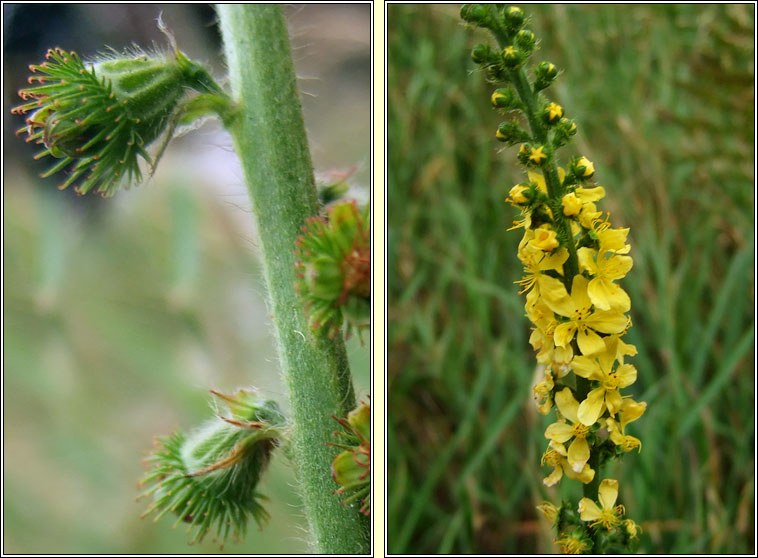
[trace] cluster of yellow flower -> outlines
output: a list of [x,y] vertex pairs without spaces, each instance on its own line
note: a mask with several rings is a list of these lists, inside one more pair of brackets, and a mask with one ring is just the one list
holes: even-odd
[[[526,314],[534,326],[530,339],[545,377],[533,388],[539,411],[547,415],[555,403],[560,417],[544,431],[549,444],[542,458],[542,463],[554,469],[542,482],[553,487],[564,475],[587,484],[593,481],[596,471],[590,467],[591,450],[608,439],[623,452],[642,447],[640,440],[625,433],[626,425],[640,417],[647,406],[621,394],[619,390],[635,382],[638,373],[633,365],[624,362],[624,357],[636,355],[636,348],[620,339],[632,323],[626,313],[630,308],[630,297],[615,281],[623,278],[633,265],[627,240],[628,228],[613,228],[594,204],[606,194],[602,187],[569,186],[558,201],[550,198],[543,173],[528,171],[529,183],[516,185],[510,191],[508,201],[522,210],[522,218],[514,228],[525,227],[517,254],[524,267],[524,276],[518,283],[526,294]],[[614,506],[618,490],[618,481],[605,478],[599,488],[600,509],[591,499],[584,498],[579,504],[580,519],[611,529],[621,523],[624,506]],[[583,168],[582,179],[594,175],[594,165],[583,156],[573,166]],[[568,244],[576,256],[579,272],[571,278],[565,268],[570,255]],[[560,240],[560,229],[554,225],[559,220],[569,224],[570,238]],[[589,391],[582,395],[579,383],[566,377],[571,373],[588,381]],[[624,523],[630,533],[639,528],[628,518]],[[533,216],[539,212],[540,225],[533,229]],[[558,175],[562,185],[566,173],[558,168]],[[554,209],[560,209],[562,216],[553,215]]]
[[[590,185],[596,171],[593,163],[585,157],[571,158],[565,170],[557,166],[556,151],[571,141],[578,128],[565,114],[562,106],[547,99],[543,92],[556,80],[560,70],[547,60],[531,66],[531,79],[525,70],[537,43],[534,33],[525,26],[530,22],[520,7],[497,4],[465,4],[459,14],[468,24],[489,30],[497,42],[497,49],[482,43],[473,48],[472,57],[490,83],[504,84],[491,94],[491,104],[505,117],[521,112],[525,119],[511,118],[498,126],[495,137],[508,145],[519,145],[518,160],[528,171],[528,181],[512,187],[506,200],[521,210],[522,218],[512,227],[525,229],[517,254],[524,267],[520,294],[526,293],[526,314],[534,326],[530,339],[543,375],[533,390],[541,413],[547,415],[555,405],[559,418],[544,431],[549,443],[541,462],[554,468],[543,483],[554,487],[564,476],[582,482],[584,497],[577,506],[544,503],[538,508],[557,526],[560,546],[567,552],[602,552],[627,547],[639,530],[634,522],[624,518],[624,507],[616,504],[619,483],[613,479],[599,480],[601,467],[610,459],[641,446],[639,439],[626,433],[626,426],[644,413],[646,406],[619,392],[636,381],[636,367],[623,361],[637,352],[635,347],[621,340],[632,322],[627,314],[631,306],[630,296],[617,284],[634,265],[627,242],[628,228],[614,228],[595,204],[606,195],[603,187]],[[530,131],[521,126],[526,120]]]

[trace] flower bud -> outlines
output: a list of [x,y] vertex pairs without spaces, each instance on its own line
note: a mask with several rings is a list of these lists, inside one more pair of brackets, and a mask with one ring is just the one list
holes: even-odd
[[562,200],[563,214],[566,216],[574,216],[579,214],[582,208],[582,203],[573,191],[563,196]]
[[510,189],[509,193],[509,197],[507,201],[511,201],[514,205],[524,204],[528,202],[531,197],[532,192],[528,184],[517,184]]
[[520,103],[512,89],[509,87],[504,88],[500,88],[494,91],[491,97],[491,101],[494,107],[510,109],[516,108]]
[[486,27],[490,24],[491,18],[489,7],[481,4],[464,4],[460,10],[460,17],[467,22],[482,27]]
[[509,31],[515,32],[523,26],[525,19],[524,12],[518,7],[512,6],[505,9],[503,15],[505,24]]
[[521,128],[519,124],[515,122],[504,122],[499,125],[496,134],[496,138],[500,141],[507,143],[509,145],[513,145],[516,143],[528,141],[530,138],[529,134]]
[[497,62],[497,56],[489,45],[480,43],[475,46],[472,50],[472,60],[477,64],[493,63]]
[[594,164],[585,157],[583,156],[579,158],[572,160],[569,166],[569,171],[580,180],[585,180],[591,178],[595,173]]
[[553,102],[551,102],[543,109],[542,113],[542,117],[544,122],[549,125],[557,124],[563,116],[563,108],[559,105]]
[[523,62],[526,57],[526,53],[522,51],[511,45],[504,48],[502,53],[502,57],[506,67],[510,68],[514,68],[518,66]]
[[527,53],[531,52],[534,48],[536,41],[534,33],[530,30],[526,29],[521,29],[517,34],[515,40],[516,45],[522,50]]
[[536,91],[540,91],[548,87],[556,78],[558,74],[558,70],[554,64],[543,61],[534,69],[535,79],[534,86]]

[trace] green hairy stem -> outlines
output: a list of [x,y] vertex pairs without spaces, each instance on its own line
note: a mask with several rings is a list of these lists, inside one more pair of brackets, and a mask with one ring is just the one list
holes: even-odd
[[312,333],[296,293],[295,242],[306,219],[318,213],[318,204],[312,168],[297,89],[286,25],[280,6],[268,5],[218,5],[218,10],[233,98],[240,110],[227,126],[238,152],[258,225],[261,255],[284,379],[288,387],[292,433],[292,455],[315,550],[319,553],[368,554],[370,550],[368,519],[350,507],[341,505],[339,496],[332,494],[337,487],[330,473],[335,451],[329,445],[335,425],[332,415],[344,417],[356,404],[344,343],[339,335],[333,339]]

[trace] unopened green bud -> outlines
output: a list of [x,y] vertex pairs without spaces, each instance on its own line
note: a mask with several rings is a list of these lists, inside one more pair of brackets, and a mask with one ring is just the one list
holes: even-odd
[[489,7],[481,4],[464,4],[460,10],[460,17],[465,21],[472,24],[483,27],[487,27],[491,21],[491,17]]
[[530,137],[528,133],[516,122],[502,122],[499,126],[496,133],[496,138],[500,141],[507,143],[509,145],[513,145],[522,142],[529,141]]
[[506,27],[512,32],[516,32],[523,26],[525,19],[524,12],[518,7],[512,6],[505,9],[503,14]]
[[526,52],[531,52],[534,48],[536,40],[534,33],[530,30],[526,29],[521,29],[517,34],[515,39],[515,43],[519,46],[519,48]]
[[568,143],[572,137],[577,133],[577,127],[575,122],[564,117],[554,126],[554,134],[552,144],[556,149]]
[[504,48],[502,54],[503,60],[506,66],[510,68],[514,68],[520,65],[524,61],[526,57],[526,53],[517,48],[511,45]]
[[553,83],[558,74],[558,68],[552,63],[543,61],[534,69],[535,79],[534,86],[537,91],[543,90]]
[[491,63],[497,60],[497,56],[493,50],[489,45],[485,44],[477,44],[472,51],[472,59],[475,63],[480,64]]
[[494,91],[491,97],[491,101],[494,107],[510,109],[515,108],[520,104],[514,92],[511,88],[507,87],[505,88],[500,88]]

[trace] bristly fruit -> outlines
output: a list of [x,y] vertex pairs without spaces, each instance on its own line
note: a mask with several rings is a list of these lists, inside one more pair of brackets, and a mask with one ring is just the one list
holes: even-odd
[[359,332],[370,327],[371,280],[370,243],[370,215],[368,206],[361,211],[353,200],[333,204],[328,208],[326,216],[309,219],[296,243],[298,282],[297,287],[299,295],[304,302],[312,330],[325,332],[332,337],[336,335],[343,323],[347,323],[348,333],[355,327]]
[[227,403],[231,417],[218,416],[188,434],[178,431],[157,440],[157,447],[146,461],[150,468],[140,483],[151,485],[140,497],[151,496],[153,500],[144,516],[154,513],[156,521],[169,511],[178,516],[174,526],[184,522],[189,524],[188,533],[195,531],[190,543],[201,542],[210,529],[215,529],[222,546],[231,533],[237,539],[242,539],[246,532],[248,518],[251,514],[262,528],[269,516],[260,501],[266,498],[257,492],[257,486],[273,451],[286,428],[285,420],[276,402],[262,398],[255,390],[240,390],[232,396],[211,392]]
[[358,500],[361,504],[359,511],[365,515],[370,515],[371,499],[370,495],[371,467],[371,411],[370,402],[362,402],[359,406],[348,414],[347,418],[338,419],[334,417],[345,430],[341,432],[336,430],[335,435],[340,436],[344,443],[329,443],[344,450],[336,456],[332,464],[332,475],[334,479],[340,486],[334,493],[350,495],[341,503],[348,504]]
[[84,63],[77,53],[56,48],[48,50],[45,63],[29,66],[33,74],[27,81],[34,86],[20,90],[19,95],[26,102],[11,110],[16,114],[28,114],[26,125],[16,133],[28,133],[27,142],[35,141],[45,147],[34,159],[51,156],[61,161],[40,176],[44,178],[66,168],[69,176],[58,188],[63,189],[73,184],[79,195],[94,191],[105,197],[113,195],[120,187],[138,183],[143,179],[138,163],[140,157],[155,167],[145,148],[165,132],[167,136],[161,152],[182,115],[182,108],[189,89],[221,101],[226,96],[207,71],[178,50],[168,54],[151,53],[111,54],[92,62]]

